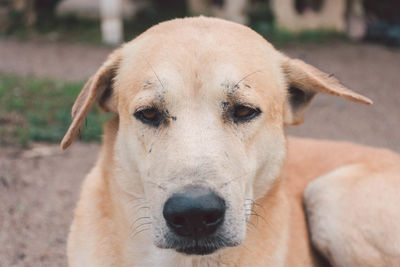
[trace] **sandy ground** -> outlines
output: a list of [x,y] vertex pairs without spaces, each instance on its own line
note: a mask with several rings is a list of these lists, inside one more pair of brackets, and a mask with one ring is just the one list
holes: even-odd
[[35,144],[32,149],[23,151],[12,148],[1,148],[0,159],[0,266],[66,266],[65,252],[66,246],[67,231],[72,218],[72,212],[79,193],[79,188],[85,173],[89,171],[95,160],[98,150],[98,145],[81,143],[74,146],[63,154],[57,145],[51,145]]
[[[75,143],[67,152],[61,152],[57,145],[34,144],[27,150],[10,147],[0,147],[0,266],[66,266],[65,253],[66,238],[74,206],[79,193],[79,188],[84,176],[93,165],[99,149],[98,144]],[[369,107],[351,103],[334,97],[318,96],[307,113],[305,125],[294,127],[289,127],[288,132],[293,135],[340,140],[347,140],[370,145],[387,147],[400,152],[400,88],[400,51],[390,50],[380,46],[365,44],[332,43],[320,46],[314,45],[285,49],[286,53],[294,57],[301,58],[329,73],[333,73],[352,89],[368,96],[374,100],[375,104]],[[110,48],[63,44],[20,43],[8,40],[0,40],[0,72],[14,73],[72,80],[81,80],[92,74],[111,50]]]
[[27,42],[23,43],[15,40],[0,39],[0,72],[5,73],[16,73],[20,75],[32,75],[36,77],[60,79],[70,81],[79,81],[86,80],[90,75],[94,73],[107,56],[113,49],[109,47],[99,47],[80,44],[67,44],[57,43],[35,42]]

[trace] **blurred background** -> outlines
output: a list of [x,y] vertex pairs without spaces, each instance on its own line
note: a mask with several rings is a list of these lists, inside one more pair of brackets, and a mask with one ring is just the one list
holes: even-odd
[[351,89],[369,97],[374,101],[374,105],[367,107],[330,96],[317,96],[307,113],[305,124],[287,129],[289,135],[348,141],[400,151],[400,0],[157,0],[0,0],[0,266],[66,266],[65,250],[67,234],[82,180],[93,165],[98,152],[102,124],[109,116],[96,109],[91,111],[79,141],[64,153],[57,147],[70,122],[70,110],[75,98],[88,77],[93,74],[111,51],[122,42],[130,40],[154,24],[172,18],[199,15],[220,17],[247,25],[262,35],[279,49],[290,56],[299,58],[335,76]]

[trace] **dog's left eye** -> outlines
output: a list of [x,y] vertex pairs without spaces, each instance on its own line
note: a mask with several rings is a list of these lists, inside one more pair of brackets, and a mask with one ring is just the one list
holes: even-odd
[[233,110],[232,115],[235,122],[246,121],[248,121],[252,119],[261,113],[260,109],[247,106],[243,105],[235,105],[233,108]]
[[134,114],[135,117],[142,122],[153,126],[159,126],[163,118],[162,114],[157,108],[153,107],[149,108],[148,108],[136,111]]

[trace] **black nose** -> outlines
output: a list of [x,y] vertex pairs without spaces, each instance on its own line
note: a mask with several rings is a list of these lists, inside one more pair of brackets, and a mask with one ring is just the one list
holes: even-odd
[[226,208],[224,200],[209,189],[198,187],[187,188],[184,192],[172,195],[166,202],[163,209],[163,215],[169,227],[178,235],[193,238],[198,238],[207,236],[215,232],[216,230],[223,222]]

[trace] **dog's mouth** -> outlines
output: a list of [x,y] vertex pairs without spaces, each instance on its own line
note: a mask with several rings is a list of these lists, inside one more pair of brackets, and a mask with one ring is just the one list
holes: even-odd
[[168,240],[167,245],[163,248],[173,249],[178,252],[188,255],[208,255],[213,253],[220,249],[227,247],[231,247],[236,246],[240,244],[239,242],[231,242],[225,239],[214,236],[210,237],[197,239],[193,239],[176,237],[171,237],[166,240]]
[[202,246],[194,245],[196,246],[192,246],[177,248],[176,251],[187,255],[208,255],[213,253],[219,249],[221,247],[214,245]]

